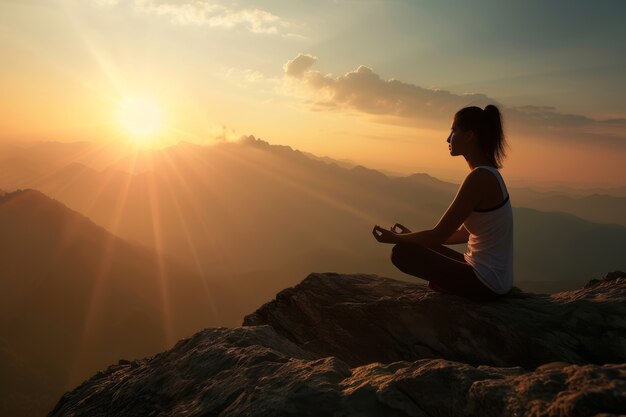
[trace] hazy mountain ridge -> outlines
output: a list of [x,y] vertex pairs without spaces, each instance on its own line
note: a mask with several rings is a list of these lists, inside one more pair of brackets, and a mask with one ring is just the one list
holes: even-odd
[[[284,145],[274,145],[253,136],[244,136],[238,143],[219,143],[208,146],[182,142],[159,151],[144,151],[137,157],[126,157],[121,159],[113,157],[113,146],[98,146],[87,142],[67,143],[41,143],[18,149],[17,155],[14,155],[16,147],[0,150],[0,170],[7,170],[7,162],[17,158],[19,162],[14,164],[27,172],[0,175],[0,188],[11,189],[26,186],[36,186],[35,182],[40,182],[57,170],[61,170],[65,164],[78,163],[83,165],[90,160],[98,159],[109,162],[103,166],[101,162],[99,170],[117,169],[127,172],[142,172],[150,169],[155,155],[164,155],[178,148],[183,148],[201,154],[216,146],[228,147],[234,145],[257,148],[287,156],[291,154],[300,156],[300,161],[304,163],[302,156],[319,162],[345,169],[351,169],[360,165],[356,162],[350,163],[326,157],[319,157],[307,152],[301,152]],[[626,219],[623,214],[624,201],[626,194],[621,188],[605,189],[596,188],[587,190],[564,187],[558,187],[545,191],[537,190],[526,187],[509,187],[516,205],[547,211],[559,211],[568,212],[599,223],[612,223],[626,225]],[[412,179],[425,185],[434,186],[438,184],[440,188],[452,193],[458,188],[458,184],[442,181],[424,173],[418,173],[405,176],[388,176],[394,179]],[[28,174],[29,170],[38,172],[35,174]]]
[[622,269],[626,260],[626,243],[625,239],[626,227],[619,225],[593,223],[568,213],[556,212],[545,212],[528,208],[514,208],[514,231],[516,242],[514,249],[514,264],[523,266],[523,281],[517,268],[516,284],[531,289],[535,292],[554,292],[573,289],[582,286],[592,275],[597,275],[596,270],[603,264]]
[[[398,221],[415,230],[432,228],[451,202],[458,186],[438,180],[426,174],[415,174],[408,177],[391,178],[377,171],[360,166],[348,169],[314,159],[290,147],[273,145],[252,136],[238,143],[222,143],[206,146],[183,143],[161,150],[119,160],[102,172],[76,165],[50,176],[34,185],[122,237],[153,247],[179,258],[188,265],[196,265],[199,275],[210,271],[221,277],[244,274],[248,277],[259,277],[256,289],[266,297],[288,284],[285,277],[304,276],[316,268],[346,272],[361,271],[408,279],[389,263],[388,249],[373,240],[370,233],[373,224],[390,225]],[[563,222],[551,223],[553,214],[521,216],[515,227],[525,239],[516,239],[516,280],[522,288],[538,291],[552,291],[577,287],[591,275],[598,274],[608,266],[626,269],[624,252],[618,249],[626,244],[623,227],[616,227],[609,240],[602,241],[589,223],[572,221],[566,226],[588,230],[589,234],[573,233],[581,240],[578,248],[558,237],[570,233]],[[521,202],[553,195],[528,191],[518,197],[516,189],[509,189],[514,210],[522,206]],[[556,250],[560,257],[550,257],[555,245],[567,245],[572,251]],[[591,259],[584,268],[577,268],[573,259]],[[544,233],[542,239],[532,232],[540,226],[551,233]],[[607,251],[596,249],[595,242],[608,247]],[[156,240],[155,227],[160,231],[160,241]],[[603,261],[593,261],[598,255]]]
[[184,414],[190,416],[212,415],[229,416],[325,416],[348,415],[371,416],[512,416],[527,415],[562,416],[617,415],[626,411],[626,357],[620,348],[624,343],[624,320],[597,321],[597,317],[620,317],[626,314],[626,273],[616,271],[580,290],[550,295],[525,294],[518,291],[495,303],[476,303],[454,296],[434,293],[425,287],[370,275],[312,274],[295,287],[281,291],[276,298],[245,318],[243,327],[228,329],[207,329],[179,342],[168,351],[142,360],[120,360],[62,397],[49,416]]
[[[555,211],[573,214],[584,219],[603,224],[618,224],[626,227],[626,187],[616,188],[603,188],[577,189],[569,187],[553,187],[546,190],[522,187],[508,186],[509,191],[514,200],[514,204],[518,207],[525,207],[545,211]],[[414,181],[418,183],[430,186],[439,185],[441,189],[453,193],[458,189],[459,184],[440,180],[426,173],[416,173],[404,176],[399,175],[391,176],[379,170],[383,174],[398,180]],[[340,164],[327,157],[319,159],[326,162]],[[347,169],[359,165],[354,162],[353,166],[342,165]]]
[[614,197],[626,197],[626,186],[618,187],[608,187],[604,188],[600,187],[582,188],[576,188],[568,186],[549,186],[549,187],[538,185],[534,185],[533,189],[539,192],[550,193],[556,193],[564,195],[568,195],[574,197],[582,197],[595,194],[606,195]]
[[337,159],[326,156],[319,156],[312,153],[303,151],[303,154],[312,159],[321,161],[330,164],[335,164],[343,168],[351,168],[360,164],[356,162],[348,159]]
[[[178,182],[173,191],[186,206],[191,197],[201,200],[215,187],[220,187],[219,195],[215,195],[212,202],[200,203],[204,207],[211,205],[205,215],[211,222],[211,211],[219,210],[219,206],[227,206],[231,200],[235,207],[248,206],[255,214],[244,213],[236,223],[259,224],[258,220],[270,209],[266,202],[278,198],[281,203],[272,207],[269,214],[277,209],[286,213],[295,203],[289,201],[290,189],[299,188],[304,192],[302,200],[312,208],[320,205],[320,198],[328,217],[330,208],[334,211],[346,196],[344,190],[350,194],[350,187],[343,185],[359,177],[337,167],[327,166],[325,175],[317,170],[320,164],[287,149],[283,151],[292,156],[300,172],[282,174],[288,169],[276,170],[271,168],[268,161],[257,163],[257,159],[272,157],[277,165],[284,163],[285,159],[261,149],[251,148],[249,153],[241,154],[241,144],[223,144],[204,151],[208,156],[194,149],[190,156],[189,149],[177,147],[165,153],[155,154],[152,162],[165,169],[159,172],[143,171],[141,175],[124,178],[117,176],[102,176],[102,181],[91,183],[87,179],[76,182],[69,178],[65,181],[54,179],[57,184],[69,184],[59,189],[47,182],[39,186],[69,204],[72,208],[87,214],[105,226],[112,223],[111,213],[115,211],[112,202],[118,197],[118,190],[124,189],[124,182],[132,182],[129,196],[141,196],[140,201],[131,202],[126,206],[143,205],[139,212],[148,213],[150,208],[145,203],[148,199],[145,192],[151,181],[157,181],[163,194],[169,194],[167,181],[176,181],[180,174],[185,178]],[[144,231],[133,232],[132,228],[137,227],[135,222],[122,220],[119,228],[124,237],[137,239],[136,235],[147,235]],[[206,159],[200,165],[204,171],[198,174],[189,168],[186,160],[200,157]],[[188,213],[184,217],[186,222],[205,223],[205,216],[201,220],[194,214],[190,216],[188,206],[183,208]],[[325,179],[328,186],[322,186],[325,195],[319,196],[316,181]],[[176,219],[178,215],[175,208],[167,209],[169,219]],[[215,234],[226,227],[217,223],[209,228]],[[300,205],[299,209],[290,210],[293,214],[311,212]],[[228,210],[215,215],[223,221],[229,217]],[[173,246],[180,248],[188,246],[187,242],[183,241]],[[105,205],[110,206],[97,212],[89,212]],[[216,160],[227,156],[231,161],[225,162]],[[173,160],[177,164],[175,169],[169,168]],[[275,227],[265,227],[268,231],[280,226],[276,223]],[[215,185],[205,184],[210,180],[215,180]],[[256,242],[252,241],[246,245],[256,246]],[[185,195],[187,185],[191,194]],[[152,226],[144,224],[143,231]],[[238,169],[234,169],[228,162],[235,164]],[[74,188],[75,192],[67,192],[68,188]],[[202,227],[189,227],[200,231]],[[337,178],[338,172],[345,179]],[[175,230],[184,230],[181,225]],[[220,235],[228,235],[225,230]],[[274,186],[277,181],[281,187]]]
[[[526,187],[510,187],[508,189],[512,197],[512,204],[518,207],[525,207],[545,211],[554,211],[573,214],[581,218],[602,224],[618,224],[626,227],[626,187],[621,188],[603,189],[596,188],[590,189],[576,189],[564,187],[557,187],[547,190],[537,190]],[[458,188],[459,184],[440,180],[426,173],[417,173],[404,176],[387,176],[399,181],[411,181],[431,187],[437,186],[448,193],[454,194]],[[324,158],[326,162],[332,163],[330,158]]]
[[3,370],[0,376],[3,392],[0,401],[0,414],[13,416],[40,415],[50,407],[63,390],[69,388],[88,375],[121,355],[143,356],[163,349],[172,341],[209,325],[219,325],[227,316],[229,308],[222,300],[234,296],[224,292],[216,283],[204,282],[187,269],[159,256],[150,249],[127,242],[113,235],[87,218],[35,190],[22,190],[0,196],[0,361]]
[[575,215],[581,218],[591,220],[597,223],[626,225],[626,197],[617,197],[604,194],[591,194],[593,195],[575,197],[567,195],[551,195],[530,200],[525,203],[525,206],[544,211],[558,211],[563,212],[563,208],[567,206],[567,212]]
[[84,141],[82,142],[42,142],[11,146],[0,150],[0,187],[9,191],[21,188],[27,188],[35,182],[46,178],[46,177],[72,163],[88,164],[100,169],[115,162],[117,158],[118,147],[113,144],[100,145],[90,142]]

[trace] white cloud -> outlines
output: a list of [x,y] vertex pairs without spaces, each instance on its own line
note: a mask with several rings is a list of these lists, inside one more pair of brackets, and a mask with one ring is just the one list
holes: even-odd
[[286,75],[297,78],[301,78],[310,68],[317,60],[317,57],[307,54],[298,54],[298,56],[292,60],[289,60],[283,67]]
[[300,54],[295,58],[287,62],[283,67],[285,78],[303,83],[312,93],[319,93],[314,103],[319,106],[329,108],[344,108],[357,110],[368,114],[396,116],[406,118],[416,118],[449,117],[455,111],[464,106],[471,105],[485,105],[494,101],[482,94],[474,94],[456,95],[444,90],[427,89],[393,79],[384,80],[370,68],[362,65],[355,70],[339,76],[325,75],[311,68],[317,59],[314,55]]
[[235,3],[228,5],[215,0],[94,0],[98,6],[118,6],[122,5],[129,6],[138,13],[151,14],[168,17],[178,23],[188,25],[205,25],[210,27],[230,29],[235,28],[243,28],[253,33],[266,34],[278,34],[285,28],[290,25],[278,16],[267,11],[256,8],[248,8],[239,6]]
[[425,88],[393,79],[385,80],[368,67],[361,65],[355,70],[342,75],[323,74],[319,71],[311,69],[319,58],[308,54],[300,54],[283,65],[285,82],[304,87],[308,102],[317,110],[343,109],[356,111],[375,116],[380,121],[402,124],[414,124],[449,123],[453,115],[460,109],[467,106],[478,106],[483,107],[490,103],[498,105],[507,119],[521,126],[530,127],[537,126],[561,129],[579,129],[583,127],[589,131],[603,131],[606,137],[623,137],[623,130],[626,125],[626,119],[598,120],[582,115],[560,113],[554,107],[534,106],[505,107],[496,100],[482,93],[457,94],[444,90]]

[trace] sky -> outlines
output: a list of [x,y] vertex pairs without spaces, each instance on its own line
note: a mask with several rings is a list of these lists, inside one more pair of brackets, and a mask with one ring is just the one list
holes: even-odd
[[208,144],[252,134],[266,141],[401,174],[425,172],[445,180],[460,181],[469,171],[464,158],[450,156],[446,141],[454,113],[463,106],[495,104],[502,110],[509,149],[501,172],[509,184],[561,184],[573,186],[626,186],[626,177],[620,164],[626,160],[626,15],[626,3],[619,1],[474,1],[336,1],[108,0],[0,0],[0,51],[3,57],[0,69],[0,144],[18,141],[133,141],[164,147],[182,141]]

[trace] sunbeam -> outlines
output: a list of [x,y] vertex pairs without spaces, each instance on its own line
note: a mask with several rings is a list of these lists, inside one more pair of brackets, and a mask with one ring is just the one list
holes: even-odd
[[[212,291],[208,284],[208,276],[201,262],[188,226],[178,196],[175,192],[178,188],[173,186],[169,179],[169,175],[165,175],[164,177],[171,201],[174,203],[179,222],[182,226],[187,244],[193,258],[194,265],[198,272],[202,282],[201,284],[205,291],[207,298],[206,298],[210,305],[213,317],[219,321],[220,319],[220,312],[217,307]],[[188,186],[178,170],[171,160],[168,154],[163,154],[165,162],[169,164],[170,169],[176,177],[179,186],[187,192],[190,197]],[[185,202],[190,205],[196,213],[199,211],[194,201],[189,201]],[[205,230],[209,230],[205,225]],[[201,224],[206,225],[203,221]]]
[[162,321],[165,338],[168,344],[175,342],[170,301],[169,300],[167,272],[163,260],[165,253],[163,249],[162,222],[161,222],[159,193],[155,178],[158,174],[151,170],[148,176],[148,193],[150,212],[145,214],[150,217],[152,228],[152,232],[157,253],[159,287],[160,291],[162,310]]

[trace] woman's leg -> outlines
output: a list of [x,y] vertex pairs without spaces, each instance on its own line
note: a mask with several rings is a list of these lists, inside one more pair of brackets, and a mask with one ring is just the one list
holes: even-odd
[[[466,263],[463,254],[456,251],[443,245],[433,246],[428,248],[435,251],[454,260]],[[442,293],[451,293],[451,291],[444,288],[438,285],[433,281],[429,281],[428,288],[434,291]]]
[[446,246],[442,245],[438,245],[433,247],[429,247],[429,249],[433,250],[452,259],[465,263],[466,263],[465,259],[463,254]]
[[484,285],[476,276],[471,266],[464,261],[463,255],[449,248],[441,246],[430,248],[419,245],[398,244],[393,247],[391,259],[393,264],[405,273],[430,281],[430,287],[437,291],[456,294],[468,298],[484,301],[500,297]]

